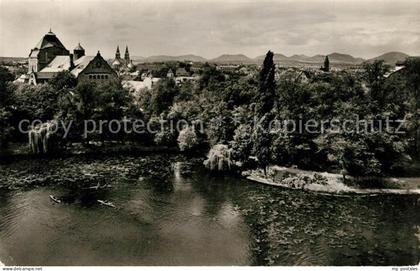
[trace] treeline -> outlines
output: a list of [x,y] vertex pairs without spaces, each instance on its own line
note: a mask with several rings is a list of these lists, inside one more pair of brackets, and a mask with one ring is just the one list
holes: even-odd
[[[106,83],[78,82],[68,73],[61,73],[48,84],[33,86],[12,84],[13,76],[4,68],[0,68],[0,134],[2,147],[11,141],[27,141],[27,136],[18,132],[18,124],[21,119],[48,121],[59,120],[63,123],[73,122],[72,131],[61,145],[71,142],[82,142],[86,145],[93,141],[105,142],[110,140],[139,142],[150,145],[178,146],[181,151],[204,153],[214,146],[225,145],[234,161],[244,167],[257,164],[264,169],[268,164],[293,165],[307,169],[340,171],[355,175],[383,175],[399,171],[408,163],[419,156],[420,136],[419,108],[420,102],[420,60],[407,58],[404,69],[386,78],[390,68],[380,61],[365,65],[361,72],[311,72],[292,69],[278,70],[274,65],[272,52],[268,52],[259,74],[246,75],[219,71],[212,64],[204,66],[199,80],[177,84],[171,79],[163,79],[150,90],[144,90],[138,95],[132,95],[131,90],[123,88],[120,82]],[[83,136],[83,120],[142,120],[155,128],[153,133],[111,133],[105,129],[100,133],[90,133],[87,137]],[[331,120],[352,120],[357,119],[373,124],[373,132],[357,132],[356,124],[352,127],[355,132],[337,132]],[[291,122],[272,130],[272,123],[284,123],[285,119],[305,123],[312,121],[324,121],[322,132],[311,132],[306,129],[290,132]],[[169,126],[182,120],[184,124],[179,131]],[[390,126],[385,131],[380,125],[387,122]],[[399,122],[395,120],[405,120],[402,126]],[[204,124],[204,130],[199,128]]]

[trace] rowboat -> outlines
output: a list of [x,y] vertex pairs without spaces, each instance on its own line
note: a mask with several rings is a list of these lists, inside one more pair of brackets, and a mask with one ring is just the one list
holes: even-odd
[[108,201],[100,200],[98,200],[96,201],[103,205],[114,208],[116,208],[116,207],[112,202]]
[[61,203],[61,200],[52,195],[49,195],[50,199],[55,202],[57,203]]

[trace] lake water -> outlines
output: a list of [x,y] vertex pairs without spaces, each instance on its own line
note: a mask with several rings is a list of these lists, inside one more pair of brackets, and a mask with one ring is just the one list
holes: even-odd
[[[185,159],[154,156],[155,161],[166,161],[174,170],[163,177],[152,175],[144,177],[139,175],[147,175],[142,161],[148,157],[116,157],[98,158],[20,161],[2,165],[4,172],[12,173],[22,178],[37,178],[57,172],[56,178],[70,178],[76,174],[89,177],[90,182],[106,180],[113,187],[96,191],[73,185],[47,185],[35,188],[0,192],[0,261],[7,265],[410,265],[419,263],[420,254],[420,214],[418,198],[409,196],[355,196],[339,197],[320,195],[265,186],[247,181],[239,177],[223,177],[210,175],[198,165],[190,165],[184,170]],[[112,208],[98,203],[97,199],[111,201],[117,208]],[[62,199],[65,203],[58,204],[49,199],[50,194]],[[132,169],[140,164],[138,171]]]

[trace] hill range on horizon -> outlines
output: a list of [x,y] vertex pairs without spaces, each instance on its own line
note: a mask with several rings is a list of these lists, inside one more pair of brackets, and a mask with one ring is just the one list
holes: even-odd
[[[279,53],[275,53],[274,60],[277,64],[286,65],[311,64],[316,65],[324,63],[325,56],[328,56],[331,64],[336,64],[359,65],[365,62],[372,62],[375,60],[382,60],[387,64],[392,66],[401,61],[405,60],[409,55],[402,52],[391,51],[369,59],[359,58],[361,57],[355,57],[349,54],[344,54],[335,52],[327,55],[318,54],[313,56],[308,56],[303,54],[288,56]],[[223,54],[215,58],[205,58],[201,56],[192,54],[185,55],[180,55],[176,56],[166,55],[158,55],[146,57],[136,56],[132,57],[133,61],[139,63],[167,62],[176,61],[206,62],[220,64],[261,64],[265,57],[265,55],[261,55],[254,58],[249,57],[243,54]]]
[[[344,54],[335,52],[327,55],[318,54],[313,56],[309,56],[302,54],[289,56],[279,53],[274,53],[274,60],[276,64],[285,65],[319,65],[323,63],[326,55],[328,57],[331,64],[359,65],[365,62],[372,62],[376,60],[382,60],[387,64],[393,66],[398,62],[405,60],[409,55],[403,52],[391,51],[369,59],[365,59],[353,56],[349,54]],[[215,58],[208,59],[198,55],[190,54],[180,55],[176,56],[168,55],[157,55],[145,57],[139,56],[132,56],[131,59],[136,63],[172,62],[179,61],[204,62],[219,64],[261,64],[265,57],[265,55],[261,55],[254,58],[251,58],[243,54],[223,54]],[[0,57],[0,62],[17,61],[25,61],[27,57]]]

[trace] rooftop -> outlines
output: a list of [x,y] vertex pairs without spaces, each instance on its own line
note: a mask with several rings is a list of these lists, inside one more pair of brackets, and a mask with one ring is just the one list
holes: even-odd
[[51,47],[58,47],[67,50],[65,47],[53,32],[52,33],[51,30],[46,34],[45,34],[43,38],[36,44],[35,48],[41,49]]

